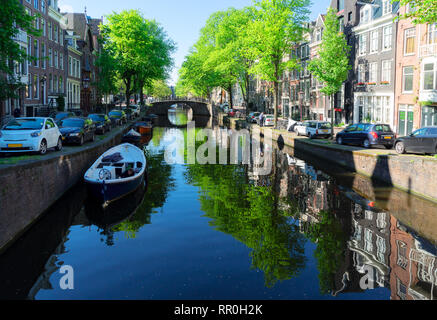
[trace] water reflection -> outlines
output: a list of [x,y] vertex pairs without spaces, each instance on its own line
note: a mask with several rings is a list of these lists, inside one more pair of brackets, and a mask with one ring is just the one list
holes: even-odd
[[[258,176],[253,165],[170,165],[165,162],[165,149],[170,144],[176,144],[178,157],[185,157],[184,144],[187,134],[184,130],[157,127],[147,143],[148,177],[146,186],[105,211],[88,200],[81,184],[72,189],[28,232],[10,249],[0,256],[0,297],[4,299],[65,298],[67,293],[56,287],[57,272],[62,264],[74,262],[82,266],[74,298],[92,297],[100,299],[124,297],[178,299],[211,299],[231,297],[253,299],[266,299],[274,297],[289,299],[351,298],[356,299],[434,299],[437,293],[434,287],[437,282],[435,216],[437,205],[357,175],[347,174],[337,167],[308,157],[284,146],[273,146],[273,170],[269,176]],[[112,292],[102,292],[96,282],[111,285]],[[237,277],[227,281],[226,270]],[[101,246],[92,245],[95,237]],[[99,256],[97,263],[90,257]],[[111,265],[112,258],[117,265]]]

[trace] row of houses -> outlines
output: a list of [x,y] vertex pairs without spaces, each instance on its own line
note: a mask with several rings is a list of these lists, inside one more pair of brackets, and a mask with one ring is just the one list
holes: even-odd
[[[322,85],[310,73],[307,67],[309,62],[316,57],[322,41],[324,27],[325,15],[321,13],[316,20],[308,23],[309,32],[305,36],[305,41],[291,48],[288,58],[299,58],[301,69],[284,73],[280,90],[281,103],[279,112],[283,118],[322,120],[330,121],[333,116],[336,123],[381,122],[389,124],[401,135],[408,134],[415,130],[424,126],[437,125],[437,24],[421,25],[414,25],[411,20],[397,20],[396,18],[414,9],[394,3],[389,0],[332,0],[331,6],[337,10],[341,31],[345,34],[348,44],[352,48],[350,58],[351,71],[340,92],[336,94],[333,100],[335,112],[331,115],[331,100],[320,92]],[[254,78],[251,85],[250,100],[254,110],[269,112],[273,112],[273,101],[272,84]],[[234,88],[234,105],[241,105],[243,100],[238,88]]]
[[41,36],[34,37],[21,30],[14,40],[19,44],[20,48],[26,52],[28,56],[36,58],[20,64],[15,63],[15,72],[22,85],[17,91],[17,98],[0,102],[0,117],[12,115],[17,107],[23,116],[36,116],[41,109],[56,108],[59,102],[59,98],[63,99],[66,109],[88,112],[102,100],[95,85],[98,79],[98,69],[95,65],[96,54],[100,51],[98,41],[99,29],[102,19],[93,19],[84,13],[62,13],[58,5],[58,0],[19,0],[28,14],[35,17],[35,28],[41,30]]

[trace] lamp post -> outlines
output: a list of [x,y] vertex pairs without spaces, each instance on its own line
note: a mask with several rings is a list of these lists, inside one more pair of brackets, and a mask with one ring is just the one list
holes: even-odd
[[305,92],[301,91],[297,94],[299,94],[299,98],[300,110],[300,119],[302,123],[303,121],[303,105],[304,93]]
[[46,75],[42,75],[40,80],[41,86],[41,105],[44,105],[44,98],[45,84],[47,80],[47,76]]

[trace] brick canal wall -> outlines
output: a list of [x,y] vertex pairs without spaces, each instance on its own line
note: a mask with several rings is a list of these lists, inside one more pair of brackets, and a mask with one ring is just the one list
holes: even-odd
[[26,164],[0,168],[0,252],[20,236],[52,205],[67,191],[82,179],[87,169],[96,161],[98,157],[111,147],[120,143],[122,138],[122,132],[119,132],[94,145],[87,146],[66,154],[58,155],[52,152],[47,159]]
[[297,138],[294,134],[267,128],[260,128],[254,125],[253,130],[272,130],[273,139],[280,144],[289,146],[300,152],[306,153],[342,166],[353,172],[361,174],[374,180],[381,181],[408,193],[414,194],[437,203],[437,159],[430,157],[390,154],[379,154],[377,149],[369,151],[370,150],[351,147],[339,146],[335,144],[329,145],[325,145],[313,142],[308,139]]

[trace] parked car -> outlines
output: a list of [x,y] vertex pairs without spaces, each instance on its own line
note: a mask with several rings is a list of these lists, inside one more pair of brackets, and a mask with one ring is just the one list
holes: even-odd
[[259,120],[260,112],[253,112],[249,114],[246,118],[247,122],[252,123],[257,123],[258,118]]
[[395,148],[398,154],[411,153],[437,154],[437,127],[427,127],[414,131],[411,135],[404,137],[398,138],[395,142]]
[[0,130],[0,152],[5,153],[28,152],[38,152],[42,155],[46,154],[48,149],[54,148],[59,152],[62,148],[62,135],[58,127],[52,118],[19,118],[12,120]]
[[375,145],[383,145],[388,149],[392,149],[395,142],[396,136],[389,124],[376,124],[360,123],[358,124],[351,125],[342,131],[337,134],[336,139],[337,143],[341,145],[344,144],[350,144],[362,146],[366,148],[369,148]]
[[131,109],[127,107],[123,107],[122,110],[125,114],[126,116],[126,120],[129,121],[133,119],[133,114],[132,109]]
[[59,122],[64,119],[70,117],[75,117],[76,115],[74,113],[70,112],[59,112],[54,115],[54,119],[58,126],[59,124]]
[[264,126],[274,126],[274,116],[272,115],[266,115],[264,118]]
[[91,119],[95,125],[97,134],[104,134],[107,132],[111,131],[112,127],[112,122],[107,115],[103,114],[92,114],[88,116],[88,119]]
[[115,125],[121,125],[127,123],[127,118],[125,112],[120,110],[114,110],[110,112],[109,112],[108,116]]
[[297,134],[299,136],[308,136],[308,131],[309,121],[304,121],[306,122],[300,122],[295,125],[294,130]]
[[68,118],[60,121],[60,131],[62,134],[62,138],[65,143],[71,143],[81,145],[88,141],[95,141],[95,134],[96,128],[91,119],[83,118]]
[[132,106],[128,106],[130,107],[128,108],[132,110],[132,114],[135,118],[140,117],[141,113],[141,107],[138,105],[130,105]]
[[309,121],[309,125],[307,127],[307,136],[312,139],[319,138],[329,138],[333,135],[331,131],[332,127],[331,123],[322,121]]

